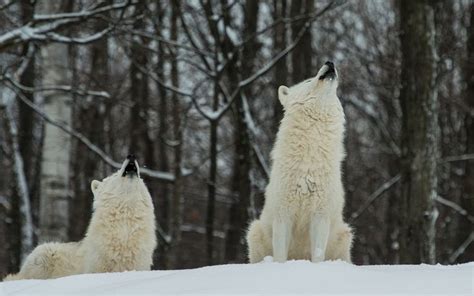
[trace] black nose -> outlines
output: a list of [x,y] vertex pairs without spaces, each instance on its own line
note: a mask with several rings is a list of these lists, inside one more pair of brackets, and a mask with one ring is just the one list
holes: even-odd
[[136,159],[134,155],[132,154],[131,154],[127,156],[127,158],[129,161],[122,175],[122,177],[124,177],[128,175],[129,177],[136,176],[137,176],[137,168],[135,164]]
[[334,63],[330,61],[328,61],[324,64],[327,65],[330,69],[334,69]]

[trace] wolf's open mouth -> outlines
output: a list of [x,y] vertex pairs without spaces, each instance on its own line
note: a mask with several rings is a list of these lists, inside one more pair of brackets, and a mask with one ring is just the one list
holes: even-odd
[[332,62],[329,61],[324,64],[328,67],[327,68],[326,72],[322,74],[319,78],[319,80],[332,79],[336,77],[337,76],[334,65]]
[[126,166],[122,175],[122,177],[124,177],[128,175],[131,176],[135,175],[136,176],[138,175],[137,168],[135,162],[135,156],[131,154],[127,156],[128,162],[127,166]]

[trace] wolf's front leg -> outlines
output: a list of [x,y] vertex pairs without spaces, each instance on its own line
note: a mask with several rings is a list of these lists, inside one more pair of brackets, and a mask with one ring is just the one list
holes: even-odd
[[309,231],[310,229],[311,253],[311,261],[315,263],[322,262],[325,258],[326,249],[328,241],[330,227],[329,216],[320,214],[316,214],[312,217]]
[[282,218],[273,220],[272,229],[272,236],[273,254],[275,262],[284,262],[288,259],[288,255],[289,247],[291,239],[292,221],[288,218],[280,219]]

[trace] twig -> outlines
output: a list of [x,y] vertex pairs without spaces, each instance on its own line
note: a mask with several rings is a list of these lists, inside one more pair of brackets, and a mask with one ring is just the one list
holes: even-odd
[[356,212],[351,215],[350,222],[354,222],[373,202],[385,192],[389,189],[400,180],[401,176],[401,174],[397,174],[397,175],[391,178],[391,179],[384,183],[378,188],[370,195],[369,196],[364,204]]
[[[20,92],[16,88],[12,86],[7,86],[11,89],[16,93],[18,98],[27,105],[48,123],[53,125],[59,128],[72,136],[77,139],[92,151],[98,155],[102,160],[111,166],[118,169],[121,167],[121,163],[115,161],[111,158],[102,150],[83,135],[73,129],[68,125],[57,122],[50,117],[44,112],[36,105],[30,101]],[[168,172],[157,171],[145,168],[141,168],[139,172],[143,175],[154,178],[169,182],[174,182],[174,175]],[[183,175],[187,176],[187,175],[191,174],[191,171],[187,170],[183,170]]]
[[463,208],[457,204],[449,200],[445,199],[438,195],[435,200],[440,203],[448,207],[449,207],[457,212],[461,215],[466,217],[471,223],[474,223],[474,216],[469,215],[469,213]]
[[78,89],[74,89],[73,87],[65,85],[48,86],[38,87],[30,87],[23,85],[18,82],[7,76],[0,76],[0,80],[6,80],[19,89],[25,92],[29,92],[31,93],[38,92],[57,91],[74,93],[74,94],[82,96],[90,96],[101,97],[106,99],[110,99],[111,97],[109,93],[104,91],[94,91]]
[[447,162],[463,161],[468,160],[474,160],[474,154],[464,154],[462,155],[448,156],[442,159],[442,162],[446,163]]
[[464,252],[467,248],[474,240],[474,232],[471,232],[471,233],[468,237],[456,250],[450,257],[449,260],[450,263],[454,263],[460,255],[464,253]]
[[125,2],[102,7],[94,10],[68,13],[63,13],[47,15],[35,15],[33,21],[21,27],[12,30],[0,35],[0,49],[1,49],[20,42],[35,41],[50,41],[66,43],[89,43],[103,37],[111,28],[105,30],[87,37],[79,38],[67,37],[57,34],[55,31],[68,25],[72,25],[90,17],[109,11],[120,9],[124,9],[131,5],[130,1],[125,1]]
[[129,0],[119,3],[113,4],[95,9],[89,10],[85,10],[77,12],[63,13],[51,14],[35,15],[33,19],[37,22],[68,19],[82,19],[89,18],[96,15],[101,14],[105,12],[114,10],[118,10],[132,6],[138,2],[133,2]]

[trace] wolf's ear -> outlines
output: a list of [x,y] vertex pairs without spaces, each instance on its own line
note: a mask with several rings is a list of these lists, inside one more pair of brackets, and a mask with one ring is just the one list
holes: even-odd
[[91,189],[94,194],[100,185],[101,183],[101,182],[96,180],[93,180],[91,183]]
[[289,95],[289,89],[287,86],[281,85],[278,90],[278,96],[281,104],[285,107],[287,103]]

